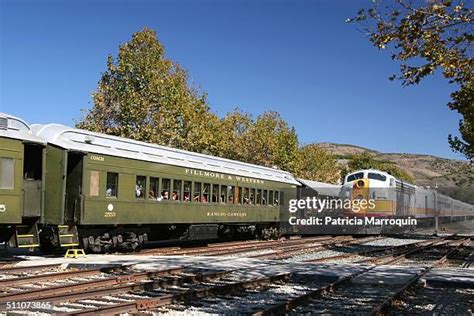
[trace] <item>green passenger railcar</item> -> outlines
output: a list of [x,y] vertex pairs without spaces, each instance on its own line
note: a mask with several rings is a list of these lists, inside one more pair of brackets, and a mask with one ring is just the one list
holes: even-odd
[[28,124],[22,120],[10,115],[0,113],[0,242],[9,242],[11,246],[30,248],[39,246],[37,225],[41,219],[43,208],[43,162],[43,158],[45,142],[33,135]]
[[81,242],[88,250],[99,251],[121,248],[134,249],[147,240],[220,238],[240,234],[256,234],[270,235],[279,233],[279,223],[287,213],[283,208],[288,200],[296,197],[298,183],[290,173],[279,170],[135,141],[51,124],[31,126],[35,134],[48,142],[46,153],[46,195],[43,234],[43,240],[54,245],[73,245]]

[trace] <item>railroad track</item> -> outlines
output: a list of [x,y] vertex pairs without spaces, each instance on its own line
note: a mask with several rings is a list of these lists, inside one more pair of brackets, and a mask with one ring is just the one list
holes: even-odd
[[341,246],[347,244],[359,244],[378,239],[383,237],[355,238],[351,236],[323,236],[321,237],[312,237],[296,239],[269,241],[258,241],[236,242],[223,243],[185,249],[178,248],[152,249],[140,252],[139,255],[154,255],[169,256],[173,255],[194,256],[226,256],[245,257],[259,259],[286,259],[300,254],[316,252],[326,250],[336,246]]
[[357,263],[377,261],[379,257],[387,257],[395,255],[398,253],[403,253],[410,249],[417,249],[420,247],[434,245],[438,242],[446,243],[445,238],[435,238],[437,239],[423,240],[417,242],[395,245],[383,246],[375,247],[371,245],[359,244],[350,245],[341,249],[337,246],[332,249],[337,253],[332,255],[324,256],[320,258],[305,260],[307,262],[316,263],[336,261],[351,262],[359,262]]
[[[282,260],[292,256],[297,256],[308,251],[317,251],[334,247],[348,247],[380,239],[375,237],[355,239],[347,236],[332,238],[319,238],[307,239],[306,243],[296,240],[266,244],[273,251],[272,256],[265,254],[248,255],[260,250],[261,242],[219,245],[186,249],[166,249],[166,253],[193,256],[245,254],[249,257],[259,257],[273,260],[239,268],[215,268],[192,264],[165,268],[152,271],[137,270],[131,267],[77,270],[56,272],[57,266],[45,267],[49,273],[38,273],[39,267],[13,269],[9,272],[16,278],[0,281],[0,311],[7,309],[7,303],[12,301],[45,302],[49,304],[33,310],[49,314],[71,314],[80,315],[130,313],[138,313],[144,311],[197,311],[214,313],[239,312],[248,314],[305,313],[325,312],[335,314],[347,312],[348,305],[368,314],[384,313],[394,308],[395,303],[417,287],[418,280],[435,267],[445,264],[451,255],[459,256],[465,248],[470,246],[466,240],[453,240],[437,239],[415,243],[410,247],[394,247],[380,255],[370,257],[370,261],[347,268],[337,279],[315,277],[317,270],[324,274],[330,264],[319,263],[326,266],[299,264],[294,266]],[[397,282],[376,282],[388,274],[399,275]],[[408,265],[422,258],[423,266],[415,267]],[[388,264],[407,264],[394,268]]]
[[222,255],[253,251],[286,246],[305,244],[312,242],[316,242],[330,240],[334,238],[333,236],[323,236],[321,237],[313,237],[297,239],[262,241],[256,241],[234,242],[213,244],[201,247],[185,248],[181,248],[175,249],[171,248],[159,249],[149,249],[141,251],[138,255],[188,255],[201,256]]
[[391,272],[400,274],[394,278],[405,278],[405,280],[391,283],[392,278],[378,278],[377,274],[384,276],[390,272],[390,268],[384,267],[384,265],[398,263],[407,256],[424,250],[437,244],[425,245],[417,249],[409,250],[403,255],[392,257],[391,261],[379,256],[375,261],[383,262],[383,265],[376,265],[348,276],[330,284],[324,285],[317,289],[289,299],[283,302],[255,312],[254,315],[268,315],[289,312],[299,314],[309,313],[314,314],[347,314],[356,311],[360,314],[376,315],[388,313],[394,301],[414,285],[422,277],[432,269],[445,263],[450,255],[467,240],[465,240],[445,252],[439,250],[437,258],[431,257],[432,263],[418,270],[413,275],[400,273],[400,268],[392,268]]

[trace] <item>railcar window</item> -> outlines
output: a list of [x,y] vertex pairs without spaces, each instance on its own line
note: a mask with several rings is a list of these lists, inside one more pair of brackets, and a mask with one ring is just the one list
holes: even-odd
[[227,186],[225,185],[221,185],[220,188],[220,203],[226,203],[227,199]]
[[91,170],[90,173],[90,179],[89,196],[94,197],[100,196],[99,195],[99,188],[100,176],[100,172]]
[[278,206],[280,202],[279,198],[280,200],[280,193],[279,191],[275,191],[274,196],[274,205],[277,206]]
[[135,195],[136,198],[143,199],[145,198],[146,182],[146,176],[136,176]]
[[243,204],[247,204],[247,206],[250,202],[250,199],[249,194],[250,196],[249,189],[250,188],[244,188],[243,200]]
[[210,192],[211,188],[209,187],[212,186],[208,183],[204,183],[203,186],[202,203],[208,203],[210,200]]
[[159,178],[154,177],[150,177],[150,188],[148,196],[149,199],[156,200],[158,199],[159,189]]
[[263,192],[262,195],[262,205],[267,205],[268,193],[268,191],[266,190],[261,191]]
[[194,190],[193,201],[196,202],[200,202],[201,200],[201,183],[194,183]]
[[235,198],[236,196],[236,203],[241,204],[242,204],[242,187],[236,187]]
[[106,193],[106,197],[117,197],[118,195],[118,185],[119,177],[118,173],[108,172],[107,173]]
[[259,205],[261,204],[262,191],[261,189],[257,189],[256,192],[256,204]]
[[376,173],[368,173],[368,178],[371,179],[377,180],[385,182],[386,180],[386,176]]
[[213,203],[217,203],[218,202],[219,192],[219,185],[217,184],[213,184],[212,187],[212,201]]
[[3,189],[14,189],[14,159],[8,158],[2,158],[1,161],[1,169],[0,188]]
[[192,201],[191,200],[191,185],[192,185],[191,181],[184,181],[184,190],[183,201],[188,202]]
[[362,172],[360,173],[356,173],[349,176],[348,177],[346,182],[350,182],[358,179],[362,179],[363,178],[363,174]]
[[171,180],[166,178],[163,178],[162,181],[162,186],[161,199],[164,200],[169,200],[170,198],[170,194]]
[[235,195],[235,186],[229,186],[227,187],[228,191],[228,202],[229,204],[233,204],[236,202],[234,201]]
[[273,205],[274,199],[274,191],[270,190],[272,191],[269,191],[269,205]]
[[182,193],[181,195],[182,185],[182,181],[180,180],[173,180],[173,187],[172,200],[176,201],[180,201],[181,199]]
[[250,191],[250,204],[255,204],[255,189],[251,188]]

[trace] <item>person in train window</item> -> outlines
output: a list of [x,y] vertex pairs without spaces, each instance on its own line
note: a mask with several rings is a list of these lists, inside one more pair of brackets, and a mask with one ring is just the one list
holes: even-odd
[[203,195],[202,198],[202,203],[207,203],[207,199],[205,195]]
[[112,197],[113,189],[112,191],[112,187],[111,189],[110,187],[106,189],[106,197]]
[[177,192],[173,192],[172,195],[172,200],[179,200],[179,194],[178,196]]
[[150,190],[149,193],[149,197],[147,198],[152,199],[156,199],[155,194],[153,190]]
[[135,193],[136,197],[143,197],[143,192],[144,190],[142,185],[140,184],[136,184]]
[[185,192],[184,195],[184,201],[190,201],[190,193],[189,192]]
[[166,190],[162,192],[161,199],[159,199],[159,201],[164,200],[169,200],[169,191]]

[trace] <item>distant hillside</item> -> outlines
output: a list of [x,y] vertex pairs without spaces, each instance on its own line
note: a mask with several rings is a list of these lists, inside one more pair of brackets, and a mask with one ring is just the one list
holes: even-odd
[[415,184],[419,186],[428,186],[433,187],[438,186],[439,190],[459,198],[460,193],[464,200],[474,201],[474,165],[466,161],[442,158],[429,155],[397,153],[383,153],[373,150],[357,146],[344,144],[324,143],[318,145],[328,150],[337,156],[340,164],[346,165],[350,155],[366,152],[372,153],[377,160],[393,163],[415,179]]

